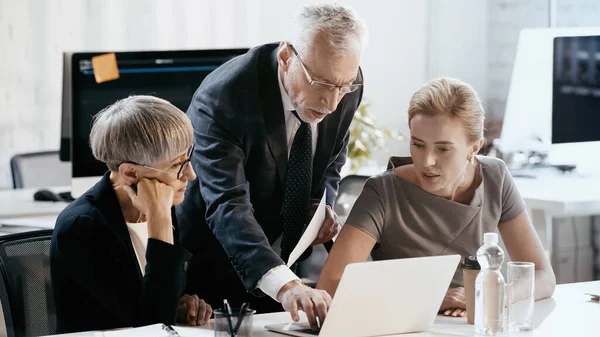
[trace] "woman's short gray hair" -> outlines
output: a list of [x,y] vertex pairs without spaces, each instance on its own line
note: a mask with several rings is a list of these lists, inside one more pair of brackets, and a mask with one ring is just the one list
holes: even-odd
[[134,162],[141,165],[153,166],[161,160],[168,160],[177,156],[191,147],[193,140],[193,129],[190,121],[186,114],[167,101],[156,97],[139,95],[126,98],[118,101],[99,112],[94,118],[93,126],[90,135],[90,144],[93,154],[96,159],[105,163],[111,171],[117,171],[120,163],[127,162]]
[[297,49],[307,52],[307,48],[311,43],[316,35],[321,32],[328,33],[330,45],[337,53],[346,53],[352,51],[355,47],[356,42],[360,42],[360,52],[362,52],[366,46],[368,37],[368,31],[365,23],[351,8],[338,4],[320,4],[305,6],[296,14],[292,24],[292,33],[289,42],[293,44]]

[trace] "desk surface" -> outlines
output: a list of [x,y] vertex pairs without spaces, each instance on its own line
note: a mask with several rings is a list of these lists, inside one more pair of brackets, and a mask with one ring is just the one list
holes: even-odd
[[[12,190],[0,191],[0,220],[10,218],[32,217],[47,216],[56,216],[69,204],[65,202],[34,201],[33,196],[38,189],[18,189],[16,190]],[[70,187],[59,187],[50,189],[57,192],[68,191]]]
[[600,214],[600,178],[598,175],[590,176],[580,176],[567,174],[563,175],[553,174],[551,175],[541,175],[535,178],[514,178],[517,187],[529,208],[541,210],[545,211],[549,216],[583,216]]
[[[554,337],[575,336],[582,337],[599,335],[600,303],[589,301],[589,296],[585,295],[586,292],[595,293],[600,292],[600,281],[559,285],[552,298],[536,302],[535,307],[534,322],[535,328],[532,333],[513,335]],[[396,335],[401,336],[439,337],[448,336],[475,336],[474,327],[466,323],[466,318],[453,318],[438,316],[431,330],[427,332]],[[281,337],[286,336],[265,330],[264,326],[268,324],[283,323],[291,321],[288,313],[281,312],[269,314],[255,315],[253,322],[254,329],[253,337]],[[178,327],[181,336],[214,336],[212,329],[212,322],[202,327]],[[94,332],[79,334],[55,335],[58,336],[97,336],[102,335]],[[367,325],[369,322],[360,322]]]

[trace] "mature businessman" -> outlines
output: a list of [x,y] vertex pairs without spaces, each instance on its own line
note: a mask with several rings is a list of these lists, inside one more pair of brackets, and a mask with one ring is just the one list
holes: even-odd
[[[177,209],[183,244],[195,255],[188,269],[188,290],[193,290],[217,309],[225,297],[236,306],[247,300],[260,312],[280,310],[278,302],[298,321],[298,309],[305,312],[312,326],[316,328],[316,318],[324,319],[331,300],[328,293],[305,286],[285,263],[314,213],[315,205],[327,190],[326,218],[313,245],[329,241],[339,231],[340,225],[331,207],[336,196],[342,167],[346,160],[350,123],[362,99],[363,81],[359,65],[367,34],[365,25],[352,10],[340,5],[322,4],[304,7],[294,19],[292,33],[288,40],[256,47],[218,68],[205,79],[195,94],[187,113],[192,121],[195,134],[195,152],[192,163],[199,179],[189,186],[184,203]],[[272,246],[281,235],[281,249]]]

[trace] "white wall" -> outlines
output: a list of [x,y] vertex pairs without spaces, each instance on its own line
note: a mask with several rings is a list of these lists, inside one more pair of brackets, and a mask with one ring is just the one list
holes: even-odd
[[488,0],[488,60],[489,64],[488,71],[488,115],[499,118],[504,115],[509,86],[513,68],[519,33],[523,28],[532,28],[549,27],[552,22],[557,27],[600,26],[600,1],[596,0],[528,0],[524,1],[506,0]]
[[470,84],[482,98],[487,97],[488,85],[487,77],[488,59],[488,1],[474,0],[451,1],[447,0],[431,0],[429,24],[430,29],[428,38],[429,42],[428,78],[443,77],[456,77]]
[[488,105],[488,117],[501,118],[504,114],[511,76],[513,68],[519,32],[524,28],[548,27],[550,11],[549,0],[529,0],[525,1],[503,0],[490,0],[488,10],[488,80],[487,78],[489,88],[487,97]]
[[[428,61],[428,21],[429,1],[396,0],[382,1],[371,1],[357,0],[351,2],[366,20],[370,30],[370,42],[365,53],[362,63],[365,74],[365,88],[364,99],[372,104],[370,110],[376,118],[378,124],[408,135],[407,114],[407,108],[412,93],[427,81]],[[390,155],[409,155],[407,141],[389,141],[387,145],[388,149],[375,155],[378,165],[385,165]]]
[[188,1],[104,0],[0,0],[0,119],[0,187],[7,187],[11,185],[8,165],[10,157],[16,153],[59,149],[60,129],[62,65],[62,51],[139,50],[166,49],[218,48],[252,45],[261,42],[260,23],[266,19],[253,0]]
[[[0,0],[0,107],[0,187],[10,187],[9,158],[16,153],[58,149],[60,134],[62,51],[96,51],[248,47],[285,38],[289,29],[289,22],[295,11],[303,5],[315,1],[247,0],[174,0],[170,1],[150,0]],[[406,106],[413,91],[425,82],[427,75],[427,31],[428,1],[356,0],[344,2],[354,7],[366,21],[371,31],[370,44],[362,62],[366,81],[365,98],[373,103],[372,110],[379,122],[391,128],[397,127],[406,132]],[[401,144],[391,144],[392,153],[401,152]]]
[[[0,0],[0,141],[0,188],[11,186],[8,161],[14,153],[59,149],[60,125],[62,51],[137,50],[248,47],[285,38],[289,29],[289,22],[295,11],[312,0],[63,0]],[[371,110],[379,123],[408,135],[406,110],[411,94],[430,78],[442,76],[458,77],[473,85],[484,101],[490,119],[503,117],[519,30],[525,27],[544,27],[549,25],[550,1],[556,2],[556,25],[563,26],[600,24],[600,2],[596,0],[374,0],[340,0],[355,8],[365,20],[370,29],[370,42],[362,62],[365,74],[365,99],[372,103]],[[408,155],[407,141],[389,143],[389,151],[375,156],[381,166],[390,154]]]

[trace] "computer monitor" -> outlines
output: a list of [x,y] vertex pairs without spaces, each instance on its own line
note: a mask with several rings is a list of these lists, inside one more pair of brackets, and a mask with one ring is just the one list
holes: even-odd
[[[557,143],[561,139],[552,136],[553,128],[554,101],[553,94],[554,42],[556,37],[584,37],[600,35],[600,27],[570,27],[566,28],[535,28],[523,29],[520,33],[506,105],[500,142],[500,150],[505,154],[509,154],[515,151],[527,151],[534,150],[548,152],[548,162],[552,164],[571,164],[576,165],[579,172],[597,170],[596,159],[588,154],[600,152],[600,142],[589,141],[583,142],[569,142]],[[557,122],[557,128],[563,127]]]
[[107,170],[107,165],[94,159],[89,143],[89,136],[92,124],[93,116],[107,106],[122,98],[138,94],[154,95],[167,100],[180,109],[185,112],[189,106],[194,93],[205,77],[212,71],[229,60],[246,52],[248,49],[229,49],[223,50],[152,51],[136,52],[115,52],[120,76],[117,80],[100,83],[96,83],[91,58],[102,53],[72,53],[71,58],[71,93],[72,97],[70,126],[71,130],[72,196],[77,197],[94,185]]
[[600,35],[590,36],[556,37],[554,41],[553,82],[552,111],[552,143],[555,144],[600,141]]

